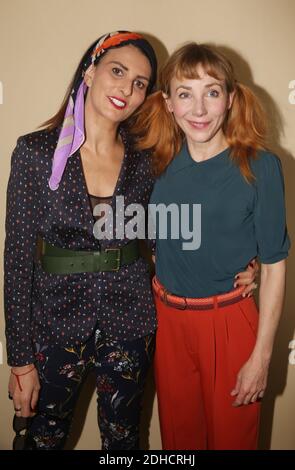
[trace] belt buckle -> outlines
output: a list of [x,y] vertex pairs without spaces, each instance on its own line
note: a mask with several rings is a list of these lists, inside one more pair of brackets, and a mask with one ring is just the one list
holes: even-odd
[[187,308],[187,304],[186,297],[182,297],[178,296],[179,298],[183,299],[184,303],[183,305],[182,305],[177,304],[177,307],[175,303],[176,308],[180,309],[181,310],[186,310]]
[[162,299],[165,304],[169,306],[169,305],[181,310],[186,310],[187,308],[187,304],[186,297],[182,297],[176,296],[184,300],[184,304],[182,305],[178,305],[180,304],[173,303],[173,301],[169,301],[167,297],[168,294],[169,296],[169,293],[164,287],[163,292],[163,299]]
[[116,261],[117,265],[114,269],[110,269],[110,271],[115,272],[119,271],[121,262],[121,249],[119,248],[108,248],[103,251],[108,252],[113,251],[117,252],[117,257],[115,261]]

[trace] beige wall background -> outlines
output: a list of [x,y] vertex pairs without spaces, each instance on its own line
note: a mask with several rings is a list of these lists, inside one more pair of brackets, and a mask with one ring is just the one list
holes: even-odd
[[[0,146],[2,169],[0,176],[0,195],[1,227],[0,231],[1,257],[3,251],[6,186],[9,173],[11,152],[19,135],[32,131],[42,122],[56,112],[76,66],[82,54],[93,40],[106,32],[121,29],[135,30],[148,34],[155,46],[161,63],[169,52],[182,43],[189,40],[212,42],[222,46],[237,67],[239,78],[251,86],[259,95],[267,108],[272,127],[270,143],[282,160],[285,174],[289,233],[294,240],[295,230],[294,201],[295,151],[295,69],[294,54],[295,32],[294,28],[295,0],[123,0],[108,1],[96,0],[0,0]],[[295,449],[295,347],[294,332],[295,322],[294,309],[295,291],[294,287],[295,261],[294,249],[289,258],[286,302],[275,345],[267,393],[263,405],[260,447],[268,449]],[[96,424],[96,415],[93,379],[90,378],[77,407],[77,421],[69,447],[79,449],[98,449],[100,444]],[[0,328],[0,449],[10,449],[13,436],[12,427],[12,407],[7,398],[7,383],[10,369],[6,366],[4,322],[1,313]],[[143,444],[147,449],[148,441],[151,449],[161,449],[156,401],[151,373],[147,388],[143,425]]]

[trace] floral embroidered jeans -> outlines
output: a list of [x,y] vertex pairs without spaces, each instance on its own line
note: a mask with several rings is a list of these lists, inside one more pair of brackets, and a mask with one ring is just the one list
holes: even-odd
[[105,337],[101,331],[96,330],[94,335],[85,344],[72,348],[62,348],[57,345],[35,344],[37,365],[39,372],[41,387],[37,414],[32,420],[28,433],[29,448],[38,450],[57,449],[63,449],[71,427],[73,413],[81,387],[89,371],[94,369],[96,374],[96,383],[98,410],[98,423],[100,430],[103,450],[120,450],[139,449],[139,425],[144,386],[148,370],[152,360],[154,351],[154,333],[139,339],[127,342],[117,342]]

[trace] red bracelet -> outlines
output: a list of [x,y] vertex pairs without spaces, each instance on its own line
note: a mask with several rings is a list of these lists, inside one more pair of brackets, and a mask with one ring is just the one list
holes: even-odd
[[22,376],[26,375],[31,372],[35,369],[35,365],[33,365],[33,366],[30,370],[26,372],[21,374],[16,374],[11,368],[11,373],[15,376],[20,390],[22,392],[23,390],[21,386],[19,377]]

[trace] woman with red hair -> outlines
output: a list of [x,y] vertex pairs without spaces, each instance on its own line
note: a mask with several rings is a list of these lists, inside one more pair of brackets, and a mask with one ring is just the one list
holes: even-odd
[[[157,178],[150,201],[153,207],[180,208],[185,204],[189,209],[189,216],[177,226],[180,237],[173,236],[175,218],[163,237],[160,228],[161,220],[155,210],[156,242],[156,276],[153,281],[158,319],[155,362],[155,368],[163,449],[255,449],[257,444],[260,402],[265,392],[274,338],[282,308],[285,280],[285,259],[290,245],[285,223],[284,187],[280,159],[266,148],[266,120],[257,99],[249,88],[237,81],[231,62],[216,48],[190,42],[172,54],[160,74],[160,91],[148,98],[134,124],[134,131],[140,135],[138,147],[154,149],[153,161]],[[240,288],[233,288],[236,273],[242,270],[257,255],[261,263],[261,281],[259,299],[259,315],[253,298],[242,297]],[[199,245],[193,249],[184,246],[185,235],[196,203],[200,209],[197,229],[200,233]]]

